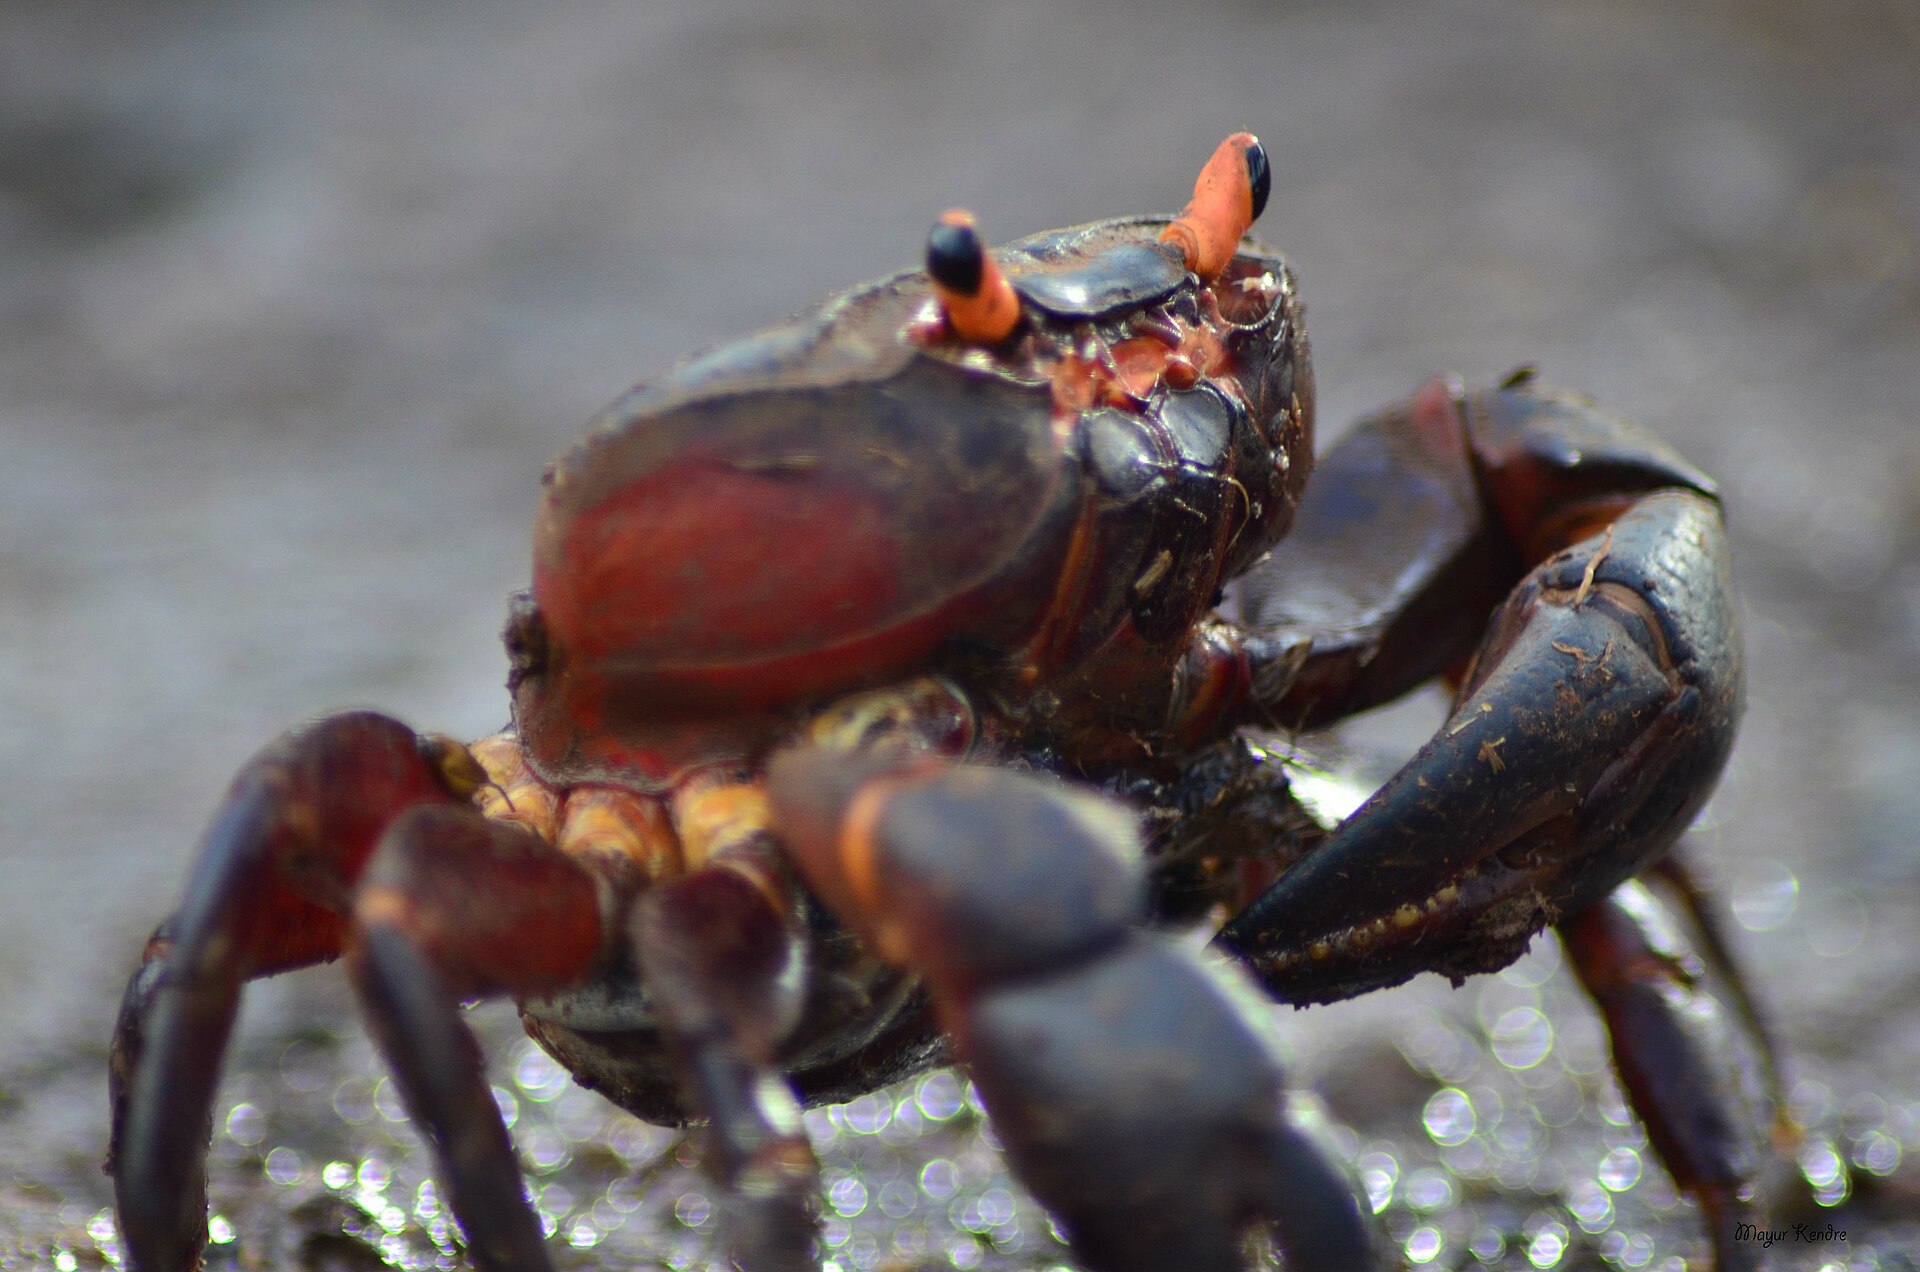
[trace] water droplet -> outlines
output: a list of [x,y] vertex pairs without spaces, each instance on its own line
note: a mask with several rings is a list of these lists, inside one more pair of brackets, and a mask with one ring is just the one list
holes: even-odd
[[849,1176],[836,1181],[828,1190],[828,1199],[834,1210],[844,1217],[853,1218],[864,1212],[868,1203],[868,1190],[858,1178]]
[[322,1180],[327,1188],[338,1191],[345,1188],[355,1180],[355,1169],[353,1164],[342,1161],[331,1161],[322,1170]]
[[1817,1189],[1829,1186],[1844,1173],[1843,1164],[1831,1145],[1824,1140],[1810,1139],[1801,1149],[1798,1159],[1803,1175]]
[[549,1125],[534,1125],[522,1129],[517,1138],[522,1155],[534,1169],[543,1173],[556,1170],[572,1159],[571,1145],[563,1135]]
[[1544,1014],[1532,1007],[1516,1007],[1505,1012],[1498,1018],[1491,1032],[1492,1050],[1502,1065],[1512,1070],[1527,1070],[1539,1065],[1551,1050],[1553,1038],[1552,1024]]
[[920,1175],[920,1188],[926,1195],[939,1200],[944,1200],[953,1194],[959,1183],[959,1172],[954,1162],[943,1158],[928,1162],[922,1169]]
[[1606,1230],[1612,1223],[1614,1207],[1607,1190],[1595,1180],[1578,1180],[1569,1191],[1567,1205],[1582,1230],[1590,1234],[1596,1234]]
[[1026,1245],[1026,1236],[1018,1217],[1015,1216],[992,1230],[991,1237],[997,1250],[1005,1255],[1017,1252]]
[[673,1132],[666,1128],[653,1127],[628,1114],[617,1114],[602,1140],[629,1168],[636,1168],[650,1163],[668,1149],[673,1140]]
[[1866,1135],[1854,1146],[1853,1159],[1855,1163],[1872,1174],[1883,1176],[1891,1174],[1899,1167],[1903,1153],[1900,1142],[1883,1131],[1873,1130]]
[[1845,958],[1854,954],[1865,944],[1871,929],[1871,915],[1862,900],[1851,891],[1836,892],[1811,907],[1810,921],[1806,924],[1808,946],[1818,955],[1829,958]]
[[300,1183],[304,1176],[304,1164],[299,1152],[283,1145],[269,1151],[263,1164],[263,1171],[273,1183],[284,1186],[291,1186]]
[[1851,1193],[1851,1179],[1843,1170],[1830,1183],[1816,1186],[1814,1190],[1814,1200],[1822,1207],[1836,1207],[1847,1201]]
[[914,1097],[910,1095],[900,1100],[895,1106],[891,1118],[880,1132],[881,1137],[889,1144],[904,1145],[917,1139],[927,1128],[928,1120],[922,1113]]
[[1435,1227],[1423,1226],[1414,1230],[1408,1237],[1404,1249],[1410,1262],[1417,1265],[1430,1262],[1440,1254],[1444,1244],[1443,1236]]
[[373,1088],[371,1081],[363,1077],[356,1076],[345,1079],[335,1088],[332,1104],[336,1114],[345,1121],[357,1125],[371,1120],[375,1112],[372,1096]]
[[844,1121],[849,1130],[860,1135],[876,1134],[885,1128],[892,1116],[892,1105],[890,1100],[878,1094],[868,1094],[843,1106],[842,1112]]
[[985,1232],[990,1226],[981,1218],[977,1198],[960,1197],[955,1199],[948,1208],[948,1217],[954,1227],[971,1232]]
[[1367,1194],[1372,1211],[1377,1214],[1384,1210],[1390,1202],[1398,1177],[1398,1164],[1391,1155],[1379,1152],[1365,1154],[1355,1165]]
[[1602,1119],[1611,1127],[1638,1129],[1637,1118],[1626,1103],[1623,1093],[1616,1082],[1608,1080],[1602,1083],[1597,1094],[1597,1106]]
[[1834,1107],[1834,1099],[1831,1090],[1823,1083],[1810,1079],[1804,1079],[1794,1083],[1788,1094],[1789,1109],[1795,1121],[1807,1126],[1818,1125],[1827,1121]]
[[281,1081],[291,1090],[302,1093],[320,1091],[328,1081],[329,1056],[326,1048],[312,1041],[299,1040],[288,1044],[282,1051],[279,1062]]
[[1778,929],[1791,919],[1797,907],[1800,884],[1793,872],[1777,862],[1757,862],[1741,872],[1734,882],[1730,904],[1737,920],[1750,931],[1760,932]]
[[1621,1255],[1621,1261],[1628,1267],[1643,1267],[1651,1260],[1655,1250],[1655,1243],[1651,1234],[1643,1232],[1633,1233],[1627,1240]]
[[230,1222],[222,1216],[214,1215],[208,1221],[208,1239],[213,1244],[229,1244],[235,1240],[236,1233]]
[[1477,1049],[1466,1035],[1444,1022],[1435,1020],[1424,1024],[1400,1044],[1402,1053],[1412,1066],[1444,1082],[1459,1083],[1469,1080],[1478,1064]]
[[1561,965],[1561,947],[1557,940],[1536,938],[1528,951],[1521,959],[1499,973],[1500,979],[1512,985],[1524,988],[1537,988],[1552,978]]
[[249,1147],[259,1144],[265,1133],[265,1116],[257,1107],[248,1103],[239,1103],[232,1108],[226,1120],[226,1134],[237,1143]]
[[1014,1201],[1012,1195],[1005,1189],[996,1187],[989,1189],[981,1195],[977,1203],[980,1216],[987,1227],[996,1228],[1006,1224],[1014,1215]]
[[896,1230],[892,1235],[892,1252],[895,1259],[907,1267],[920,1267],[925,1261],[925,1257],[931,1248],[930,1238],[925,1230],[918,1225],[907,1225]]
[[570,1082],[566,1071],[536,1045],[529,1043],[520,1048],[515,1058],[514,1081],[530,1100],[543,1103],[553,1099],[569,1088]]
[[1610,1192],[1624,1192],[1634,1187],[1641,1177],[1642,1166],[1639,1154],[1634,1148],[1620,1147],[1609,1151],[1602,1160],[1597,1171],[1597,1181]]
[[1447,1151],[1444,1156],[1445,1166],[1458,1177],[1475,1178],[1486,1178],[1493,1173],[1492,1156],[1484,1142],[1479,1139],[1471,1139]]
[[918,1206],[919,1194],[915,1189],[900,1179],[889,1182],[881,1189],[878,1200],[879,1207],[889,1218],[900,1219],[911,1213]]
[[1539,1158],[1545,1152],[1548,1138],[1544,1127],[1538,1120],[1524,1114],[1503,1118],[1494,1129],[1492,1139],[1500,1150],[1512,1156],[1533,1160]]
[[641,1184],[630,1176],[618,1176],[610,1183],[604,1198],[612,1208],[623,1214],[630,1214],[639,1208],[645,1198]]
[[378,1194],[385,1190],[391,1178],[390,1170],[382,1159],[370,1156],[361,1162],[355,1174],[355,1179],[359,1187],[366,1191]]
[[519,1103],[516,1095],[497,1085],[490,1088],[505,1127],[511,1128],[516,1125],[519,1115]]
[[1534,1267],[1544,1269],[1556,1266],[1560,1261],[1567,1248],[1568,1229],[1557,1222],[1548,1222],[1537,1231],[1527,1246],[1526,1257]]
[[385,1121],[396,1124],[408,1121],[408,1115],[396,1087],[390,1079],[383,1078],[374,1087],[373,1100],[376,1110]]
[[540,1187],[538,1193],[540,1207],[558,1216],[565,1215],[573,1209],[576,1200],[573,1192],[562,1183],[552,1182]]
[[1468,1096],[1458,1088],[1442,1088],[1429,1098],[1423,1112],[1423,1124],[1434,1141],[1445,1146],[1459,1145],[1472,1136],[1476,1125],[1473,1106]]
[[1474,1257],[1484,1263],[1492,1263],[1499,1259],[1505,1249],[1505,1235],[1499,1228],[1485,1223],[1476,1230],[1471,1240],[1469,1248]]
[[676,1202],[674,1208],[674,1215],[684,1226],[696,1229],[700,1228],[708,1222],[712,1214],[712,1205],[704,1194],[690,1191],[682,1195]]
[[1454,1188],[1450,1176],[1443,1170],[1429,1167],[1414,1171],[1408,1175],[1402,1190],[1407,1205],[1417,1211],[1424,1212],[1446,1209],[1454,1202]]

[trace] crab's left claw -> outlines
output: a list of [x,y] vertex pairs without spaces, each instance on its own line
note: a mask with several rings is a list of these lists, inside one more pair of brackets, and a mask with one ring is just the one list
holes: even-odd
[[[1454,709],[1446,724],[1389,783],[1221,932],[1279,997],[1296,1002],[1333,1000],[1437,970],[1456,977],[1509,964],[1543,927],[1595,901],[1667,851],[1709,795],[1729,752],[1742,700],[1742,661],[1720,512],[1707,482],[1659,443],[1574,401],[1541,395],[1523,380],[1470,400],[1437,380],[1400,411],[1366,425],[1329,458],[1295,532],[1268,566],[1276,580],[1381,591],[1341,607],[1360,621],[1314,633],[1316,649],[1274,716],[1289,723],[1358,709],[1453,661],[1443,613],[1511,561],[1539,560],[1495,612],[1477,653],[1463,666]],[[1313,577],[1345,536],[1359,533],[1360,510],[1397,503],[1405,533],[1425,537],[1416,566],[1357,580]],[[1313,625],[1281,610],[1277,596],[1249,598],[1267,632]]]

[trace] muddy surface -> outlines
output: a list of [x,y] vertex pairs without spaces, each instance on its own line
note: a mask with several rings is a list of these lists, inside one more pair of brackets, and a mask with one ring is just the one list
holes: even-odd
[[[964,203],[994,237],[1181,203],[1198,160],[1231,128],[1259,131],[1276,162],[1264,232],[1295,258],[1312,315],[1326,432],[1443,369],[1485,380],[1525,360],[1659,428],[1726,484],[1748,619],[1752,701],[1739,753],[1693,845],[1730,898],[1742,946],[1786,1044],[1815,1222],[1847,1240],[1775,1247],[1779,1267],[1911,1268],[1920,1249],[1920,840],[1920,76],[1920,15],[1906,0],[1728,3],[992,4],[869,12],[850,4],[277,6],[18,2],[0,10],[0,987],[0,1267],[93,1266],[117,1256],[104,1179],[104,1044],[119,986],[149,926],[174,903],[193,841],[233,769],[285,725],[345,705],[378,705],[428,728],[478,735],[503,721],[502,597],[520,583],[539,468],[606,399],[676,356],[911,260],[934,213]],[[1277,1021],[1338,1120],[1408,1259],[1437,1266],[1676,1268],[1699,1253],[1698,1222],[1648,1160],[1606,1077],[1598,1029],[1547,943],[1518,968],[1458,992],[1433,982]],[[216,1260],[246,1267],[444,1265],[447,1224],[338,981],[323,969],[252,992],[215,1136]],[[825,1148],[839,1265],[1040,1267],[1063,1261],[1042,1217],[999,1172],[962,1086],[945,1076],[813,1118]],[[712,1208],[674,1141],[569,1090],[492,1007],[478,1015],[568,1266],[700,1266],[712,1252]],[[1355,728],[1369,745],[1406,746],[1439,712],[1430,697]]]

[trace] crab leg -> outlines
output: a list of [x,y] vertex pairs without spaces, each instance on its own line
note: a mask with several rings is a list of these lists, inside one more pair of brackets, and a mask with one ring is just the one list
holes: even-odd
[[1288,1119],[1281,1069],[1240,1000],[1258,1001],[1229,968],[1136,927],[1146,909],[1139,846],[1128,817],[1113,804],[1036,778],[924,758],[902,766],[815,748],[792,750],[774,759],[769,779],[778,825],[800,871],[831,907],[882,955],[919,973],[986,1102],[1017,1174],[1067,1227],[1078,1258],[1109,1272],[1240,1267],[1244,1227],[1272,1222],[1293,1269],[1370,1267],[1370,1232],[1352,1186],[1308,1135]]
[[110,1068],[113,1132],[106,1169],[112,1176],[130,1265],[148,1272],[173,1272],[193,1266],[206,1239],[205,1158],[217,1079],[244,981],[334,958],[341,952],[348,896],[379,835],[393,818],[413,806],[453,804],[469,792],[476,772],[464,751],[442,740],[422,738],[394,720],[367,712],[331,717],[273,742],[242,770],[210,825],[180,908],[158,928],[128,986],[114,1034]]
[[[1314,724],[1386,699],[1442,669],[1457,666],[1461,685],[1448,723],[1367,803],[1222,930],[1221,942],[1240,953],[1279,998],[1297,1002],[1338,999],[1434,969],[1458,977],[1508,964],[1541,928],[1591,903],[1665,853],[1710,793],[1730,747],[1742,697],[1741,658],[1719,511],[1706,482],[1660,443],[1579,404],[1545,396],[1522,379],[1469,401],[1435,381],[1406,408],[1365,425],[1331,455],[1295,533],[1260,571],[1245,599],[1260,642],[1315,645],[1290,690],[1265,707],[1274,720]],[[1403,542],[1344,584],[1333,573],[1332,558],[1399,503]],[[1467,609],[1525,568],[1472,657],[1469,624],[1444,615]],[[1304,587],[1319,612],[1287,613],[1266,582]]]
[[1768,1131],[1785,1125],[1769,1049],[1752,1016],[1737,971],[1720,959],[1716,938],[1687,930],[1696,896],[1685,883],[1679,910],[1641,882],[1631,881],[1561,925],[1560,933],[1574,969],[1600,1008],[1612,1042],[1616,1071],[1654,1146],[1678,1186],[1695,1197],[1704,1214],[1717,1269],[1728,1272],[1760,1267],[1761,1247],[1734,1239],[1741,1224],[1751,1226],[1758,1211],[1750,1189],[1769,1155]]
[[545,993],[583,981],[605,962],[602,892],[587,867],[518,825],[489,821],[465,808],[419,808],[400,817],[387,832],[369,865],[354,906],[355,936],[349,947],[348,972],[409,1112],[435,1148],[441,1181],[476,1265],[484,1270],[550,1268],[539,1223],[525,1197],[518,1163],[485,1077],[478,1044],[459,1016],[459,1000],[483,995]]
[[709,1119],[705,1165],[729,1198],[722,1212],[732,1257],[747,1272],[814,1268],[818,1166],[800,1120],[798,1103],[780,1075],[774,1048],[798,1020],[805,990],[803,934],[793,916],[799,902],[771,838],[760,835],[711,855],[707,867],[649,891],[636,904],[628,929],[660,1028],[668,1041],[690,1105]]

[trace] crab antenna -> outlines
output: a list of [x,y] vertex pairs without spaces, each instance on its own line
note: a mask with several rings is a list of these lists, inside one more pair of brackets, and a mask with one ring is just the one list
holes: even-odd
[[1270,188],[1270,170],[1266,154],[1255,135],[1241,131],[1223,140],[1199,175],[1192,199],[1179,217],[1164,230],[1160,238],[1182,252],[1187,268],[1204,280],[1216,277],[1232,258],[1242,237],[1264,208]]
[[949,325],[956,335],[970,343],[986,345],[1001,343],[1011,334],[1021,319],[1021,301],[980,241],[971,214],[957,208],[944,213],[930,230],[926,255],[926,269]]

